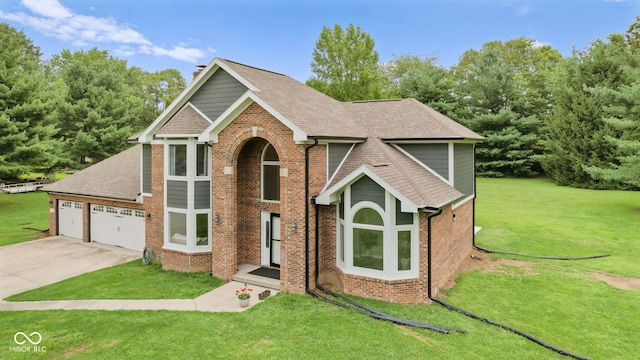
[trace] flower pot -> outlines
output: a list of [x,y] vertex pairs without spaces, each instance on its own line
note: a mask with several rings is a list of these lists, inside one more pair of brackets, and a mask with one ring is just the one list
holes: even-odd
[[238,297],[240,307],[244,308],[249,306],[250,302],[250,297],[245,299],[239,298]]

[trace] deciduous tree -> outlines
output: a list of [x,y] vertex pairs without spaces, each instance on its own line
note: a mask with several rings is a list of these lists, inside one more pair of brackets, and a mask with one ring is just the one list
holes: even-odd
[[378,63],[379,55],[374,48],[375,44],[369,33],[363,32],[359,26],[349,25],[345,30],[337,23],[332,30],[324,26],[313,52],[313,60],[311,64],[311,70],[316,75],[305,82],[310,86],[340,101],[348,101],[380,98],[382,85]]

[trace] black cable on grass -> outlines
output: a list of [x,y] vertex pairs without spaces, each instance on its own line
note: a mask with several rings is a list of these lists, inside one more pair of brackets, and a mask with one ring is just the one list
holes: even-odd
[[365,310],[359,306],[356,307],[350,306],[341,302],[331,299],[307,288],[307,292],[317,298],[329,303],[346,309],[355,311],[361,314],[369,316],[375,319],[387,321],[402,325],[426,329],[445,334],[448,334],[450,330],[457,331],[460,329],[452,329],[431,324],[419,322],[402,318],[392,316],[376,311],[371,311]]
[[482,321],[491,325],[497,326],[512,332],[540,345],[559,354],[581,360],[588,360],[590,359],[567,351],[556,347],[546,343],[538,339],[531,335],[509,326],[488,319],[472,313],[454,306],[436,298],[430,297],[432,301],[436,302],[450,310],[455,311],[472,318]]
[[564,257],[546,256],[523,254],[519,253],[502,251],[496,250],[492,250],[481,247],[474,244],[473,246],[479,250],[489,253],[501,254],[518,256],[534,258],[542,259],[559,260],[583,260],[601,258],[610,256],[610,254],[602,254],[590,256],[576,257]]
[[[342,300],[352,305],[369,313],[379,316],[383,319],[392,319],[401,320],[403,324],[411,326],[421,327],[422,329],[425,323],[413,320],[406,319],[404,318],[400,318],[383,313],[355,301],[346,297],[336,293],[326,288],[319,284],[315,285],[325,293]],[[425,324],[430,326],[437,328],[460,333],[466,333],[466,331],[462,329],[447,327],[437,325]],[[390,320],[394,322],[396,321]]]

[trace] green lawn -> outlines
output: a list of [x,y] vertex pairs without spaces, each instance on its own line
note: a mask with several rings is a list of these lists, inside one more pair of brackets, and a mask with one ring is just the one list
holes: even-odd
[[210,277],[209,272],[187,273],[162,270],[161,264],[143,265],[140,259],[132,262],[119,265],[82,275],[7,298],[6,301],[66,300],[75,299],[188,299],[197,297],[223,284],[223,280]]
[[[442,325],[466,329],[467,333],[438,334],[427,330],[412,329],[376,320],[332,306],[306,296],[281,293],[242,313],[209,313],[157,311],[47,311],[0,312],[0,358],[15,359],[47,358],[64,359],[160,358],[167,359],[203,358],[222,359],[401,359],[408,358],[451,359],[567,359],[519,336],[447,310],[438,305],[407,306],[362,299],[367,304],[392,314]],[[479,179],[476,223],[484,229],[477,237],[478,244],[488,248],[544,255],[572,256],[610,253],[612,257],[582,261],[555,261],[520,258],[530,266],[503,266],[491,272],[473,271],[460,276],[455,287],[446,293],[446,301],[475,313],[520,329],[550,344],[579,355],[595,359],[636,359],[640,351],[638,335],[640,290],[621,290],[592,278],[594,272],[623,276],[640,276],[640,240],[636,235],[640,218],[640,192],[592,191],[558,187],[544,179]],[[41,333],[47,351],[43,354],[9,352],[17,331]],[[159,285],[150,280],[143,288],[150,292]]]
[[9,245],[35,239],[42,235],[40,231],[24,229],[26,227],[42,230],[47,230],[49,227],[49,213],[48,194],[44,192],[31,192],[15,194],[0,193],[0,246]]

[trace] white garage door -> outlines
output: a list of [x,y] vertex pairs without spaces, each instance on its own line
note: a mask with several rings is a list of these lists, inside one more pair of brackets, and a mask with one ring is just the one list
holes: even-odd
[[138,251],[143,251],[145,244],[145,215],[144,211],[101,205],[91,205],[90,225],[91,241],[118,246]]
[[82,206],[83,204],[79,202],[60,200],[58,208],[58,234],[78,239],[83,239]]

